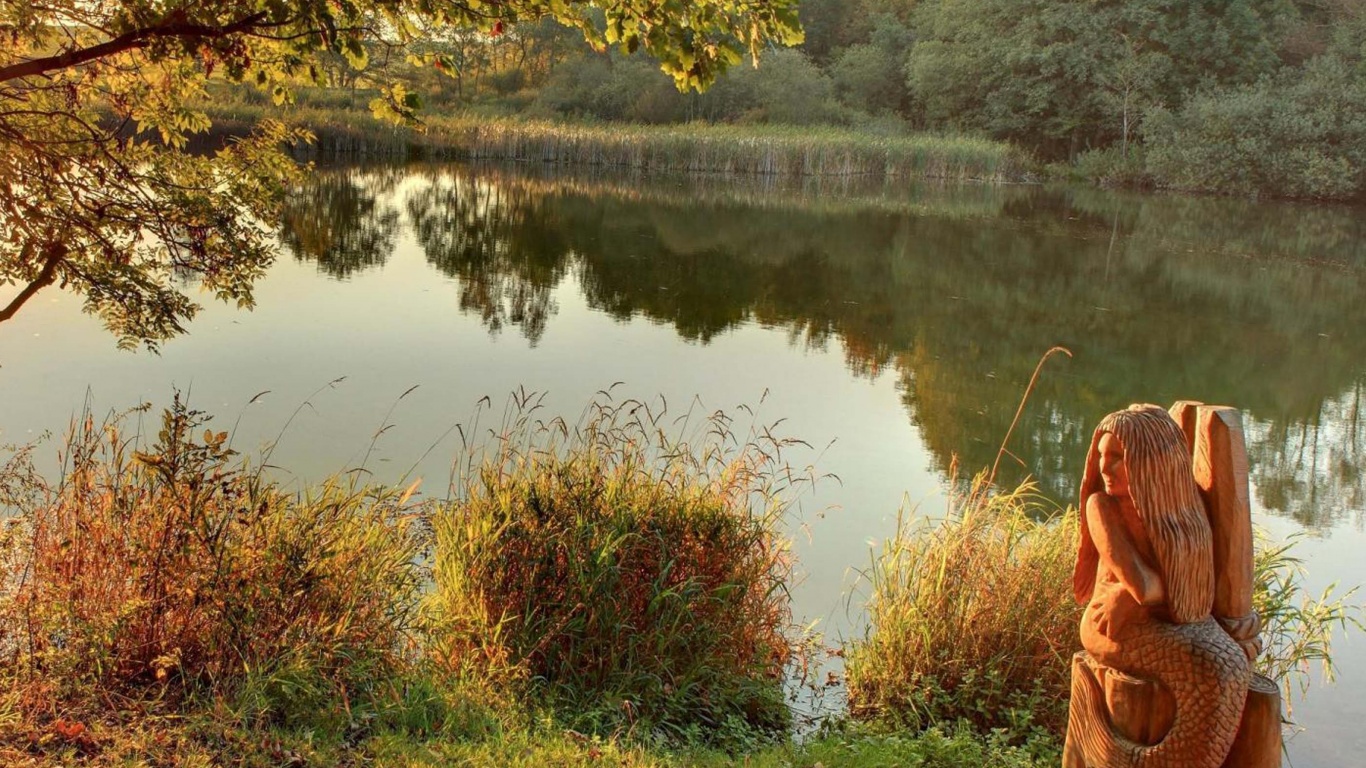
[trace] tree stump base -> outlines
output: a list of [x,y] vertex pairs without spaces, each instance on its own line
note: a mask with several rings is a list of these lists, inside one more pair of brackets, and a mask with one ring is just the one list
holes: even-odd
[[1224,768],[1279,768],[1282,764],[1282,714],[1280,691],[1275,682],[1260,674],[1254,674],[1249,687],[1248,696],[1235,742],[1224,764]]
[[[1170,728],[1175,714],[1174,700],[1160,685],[1124,674],[1096,663],[1082,651],[1073,656],[1072,674],[1089,676],[1096,681],[1102,691],[1111,714],[1111,726],[1116,734],[1135,743],[1150,745],[1157,744]],[[1281,698],[1278,686],[1263,675],[1253,674],[1236,740],[1223,764],[1224,768],[1279,768],[1282,764],[1282,741]],[[1080,743],[1069,730],[1064,747],[1062,768],[1095,768],[1086,762]]]

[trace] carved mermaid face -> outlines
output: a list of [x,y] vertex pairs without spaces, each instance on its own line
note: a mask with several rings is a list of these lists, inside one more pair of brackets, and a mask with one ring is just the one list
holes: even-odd
[[1107,432],[1101,436],[1098,446],[1099,467],[1105,494],[1116,498],[1128,496],[1130,492],[1127,470],[1124,459],[1124,449],[1119,439],[1113,433]]

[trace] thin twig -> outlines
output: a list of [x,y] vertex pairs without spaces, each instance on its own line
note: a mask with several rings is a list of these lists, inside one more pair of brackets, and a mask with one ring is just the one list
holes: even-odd
[[1041,357],[1035,369],[1018,407],[1013,420],[1005,435],[987,480],[986,487],[992,487],[995,483],[999,464],[1003,455],[1007,453],[1007,445],[1020,418],[1030,395],[1034,389],[1043,367],[1047,360],[1054,354],[1060,352],[1071,358],[1073,353],[1065,347],[1059,345],[1051,348]]

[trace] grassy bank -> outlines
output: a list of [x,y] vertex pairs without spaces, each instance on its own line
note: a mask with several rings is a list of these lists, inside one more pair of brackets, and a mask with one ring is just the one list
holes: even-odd
[[[493,160],[610,167],[649,171],[797,177],[839,177],[866,176],[891,179],[941,179],[1010,182],[1027,180],[1033,176],[1033,162],[1024,152],[1005,143],[969,137],[929,135],[884,136],[836,127],[745,126],[696,124],[664,126],[562,123],[469,115],[426,115],[421,130],[395,126],[374,118],[368,111],[340,106],[301,106],[290,109],[289,119],[315,132],[316,143],[295,148],[300,156],[324,158],[436,158]],[[230,102],[201,104],[214,121],[212,141],[244,133],[259,120],[280,114],[278,110],[259,103]]]
[[[1005,494],[980,485],[942,523],[900,526],[869,568],[869,634],[846,648],[851,718],[827,722],[812,738],[796,744],[787,702],[797,649],[811,644],[787,613],[792,566],[783,532],[789,503],[813,482],[812,473],[783,459],[793,443],[759,428],[740,432],[728,415],[677,418],[664,408],[602,396],[577,424],[541,417],[539,398],[518,393],[489,438],[459,459],[449,494],[441,499],[339,479],[288,492],[232,450],[228,435],[179,402],[164,414],[155,440],[122,431],[129,419],[79,422],[62,446],[56,480],[34,470],[32,446],[10,454],[0,474],[0,765],[355,766],[513,765],[992,766],[1056,766],[1068,653],[1077,615],[1067,593],[1075,524],[1053,521],[1027,487]],[[1331,629],[1354,619],[1343,603],[1304,602],[1285,549],[1272,549],[1257,562],[1274,672],[1286,679],[1304,660],[1330,657]]]
[[787,613],[791,563],[781,530],[789,501],[814,480],[783,460],[789,442],[760,429],[736,435],[726,415],[683,419],[634,401],[598,400],[579,424],[539,419],[539,399],[521,394],[488,441],[462,456],[449,497],[440,499],[338,479],[295,493],[279,487],[231,449],[228,435],[179,402],[164,414],[155,440],[123,430],[135,417],[77,423],[61,448],[56,480],[35,471],[32,446],[13,453],[0,467],[0,762],[5,765],[379,765],[871,765],[886,764],[1034,766],[1038,750],[952,724],[911,734],[845,724],[801,745],[793,744],[784,687],[793,648],[807,642]]

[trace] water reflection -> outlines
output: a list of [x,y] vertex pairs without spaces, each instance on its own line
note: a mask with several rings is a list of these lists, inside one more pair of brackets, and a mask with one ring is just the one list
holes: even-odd
[[493,184],[471,177],[428,172],[408,197],[406,206],[413,231],[430,264],[446,276],[460,280],[460,309],[478,313],[489,331],[496,333],[508,324],[517,327],[533,344],[542,336],[547,321],[556,309],[550,293],[569,269],[569,253],[564,226],[556,219],[553,206],[543,204],[542,196],[515,186]]
[[394,251],[400,224],[400,213],[388,202],[399,176],[395,171],[378,173],[334,172],[313,177],[309,185],[290,198],[283,213],[280,237],[283,247],[297,259],[315,261],[320,271],[339,279],[346,279],[358,272],[385,264]]
[[851,370],[859,376],[894,370],[907,412],[944,473],[957,453],[964,468],[990,466],[1039,352],[1057,343],[1073,349],[1076,358],[1049,366],[1012,441],[1013,479],[1029,471],[1057,498],[1070,498],[1092,423],[1135,397],[1165,403],[1181,397],[1237,404],[1251,416],[1250,449],[1260,500],[1269,509],[1323,527],[1366,505],[1359,403],[1366,363],[1366,304],[1360,301],[1366,269],[1366,219],[1353,209],[1014,187],[863,187],[848,183],[796,183],[634,179],[608,176],[550,177],[504,169],[419,166],[403,172],[344,171],[320,176],[291,209],[282,238],[293,252],[339,278],[384,262],[392,248],[401,209],[429,264],[460,283],[460,309],[477,314],[492,333],[512,326],[534,344],[556,316],[555,290],[572,271],[590,306],[619,318],[646,317],[702,344],[729,328],[752,322],[786,329],[795,345],[841,345]]

